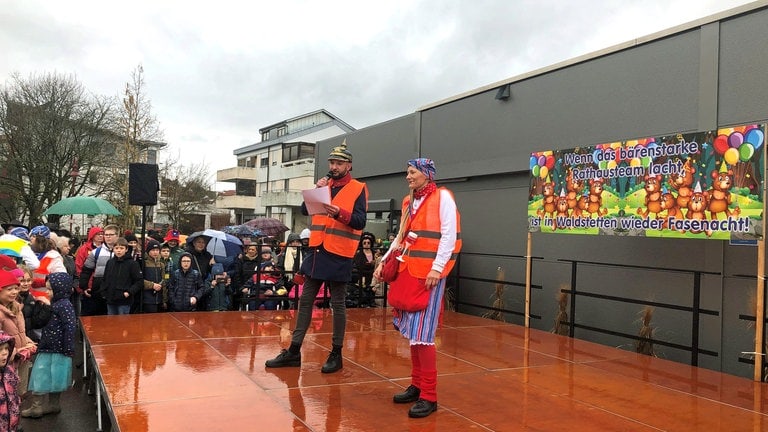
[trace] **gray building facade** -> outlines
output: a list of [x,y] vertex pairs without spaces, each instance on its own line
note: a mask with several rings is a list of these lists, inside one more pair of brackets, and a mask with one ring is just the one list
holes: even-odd
[[[318,143],[317,155],[324,155],[345,138],[354,156],[354,176],[367,182],[371,200],[401,199],[408,191],[403,177],[407,159],[428,156],[436,161],[438,183],[449,187],[455,194],[462,217],[463,250],[453,283],[460,312],[483,315],[494,301],[498,268],[504,269],[504,320],[520,324],[524,323],[527,232],[526,206],[529,192],[529,158],[532,151],[570,148],[651,136],[712,130],[732,125],[767,122],[768,118],[768,41],[763,30],[768,26],[768,2],[760,1],[497,83],[419,108],[416,112]],[[532,240],[531,328],[551,330],[559,311],[558,294],[573,289],[586,295],[570,296],[567,310],[575,337],[634,351],[644,309],[651,308],[655,354],[661,357],[751,378],[754,366],[746,353],[754,350],[757,247],[733,246],[723,241],[565,235],[533,233]]]

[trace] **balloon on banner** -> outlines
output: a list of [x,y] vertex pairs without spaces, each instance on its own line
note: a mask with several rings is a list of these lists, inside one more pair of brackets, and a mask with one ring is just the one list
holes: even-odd
[[545,166],[541,166],[539,172],[539,177],[542,177],[540,178],[545,179],[549,173],[549,169]]
[[599,165],[600,161],[600,157],[602,153],[602,150],[598,149],[597,149],[592,153],[593,161],[594,163]]
[[554,167],[555,163],[555,158],[551,155],[550,155],[546,157],[545,166],[550,172]]
[[739,154],[739,159],[744,162],[748,161],[754,155],[755,151],[754,147],[748,142],[741,145],[738,150]]
[[545,166],[546,162],[546,157],[542,155],[538,157],[538,166],[541,167]]
[[762,130],[758,129],[752,129],[747,132],[745,136],[744,141],[751,144],[755,150],[759,149],[763,142],[764,138],[764,134]]
[[731,148],[735,148],[737,149],[742,145],[744,141],[744,137],[742,133],[737,131],[734,132],[729,135],[728,139],[728,143]]
[[606,167],[609,169],[615,168],[617,166],[617,162],[614,160],[612,160],[607,162]]
[[713,145],[714,145],[715,152],[718,154],[724,154],[726,150],[728,150],[729,146],[728,141],[728,137],[725,135],[720,135],[715,138]]
[[634,167],[641,166],[641,160],[638,158],[632,158],[630,162],[630,166]]
[[535,177],[538,177],[540,173],[540,167],[537,165],[533,167],[531,171],[532,171],[532,175]]
[[538,165],[538,160],[536,156],[531,156],[529,165],[529,169],[533,169],[534,167]]
[[735,165],[739,160],[739,151],[735,148],[728,148],[730,149],[726,150],[723,156],[726,163],[730,165]]

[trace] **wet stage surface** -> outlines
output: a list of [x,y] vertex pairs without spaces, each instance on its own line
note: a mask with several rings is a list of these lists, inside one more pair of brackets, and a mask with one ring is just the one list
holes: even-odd
[[302,368],[265,369],[264,362],[289,345],[294,311],[208,312],[82,317],[83,326],[104,392],[102,396],[113,418],[115,430],[128,431],[377,431],[748,431],[768,430],[766,403],[768,385],[745,379],[518,326],[446,311],[438,339],[438,411],[425,419],[408,419],[409,404],[395,405],[391,398],[410,384],[409,342],[393,329],[389,308],[349,309],[344,351],[344,369],[331,375],[319,373],[330,349],[331,310],[316,310],[302,350]]

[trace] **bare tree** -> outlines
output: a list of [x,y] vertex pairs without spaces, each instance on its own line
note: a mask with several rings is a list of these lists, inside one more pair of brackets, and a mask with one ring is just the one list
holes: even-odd
[[[3,168],[0,172],[0,192],[10,200],[11,204],[2,207],[8,219],[18,218],[37,223],[46,208],[64,197],[78,195],[89,185],[92,171],[98,166],[105,148],[113,138],[106,130],[110,129],[109,116],[112,104],[110,99],[89,94],[74,76],[51,73],[30,76],[25,79],[15,72],[0,91],[0,154],[3,160]],[[58,216],[49,216],[49,222],[58,222]]]
[[167,214],[172,226],[179,227],[184,225],[189,215],[196,211],[205,210],[215,203],[216,195],[212,189],[209,181],[210,175],[207,165],[203,163],[184,166],[175,161],[170,161],[162,168],[161,193],[159,201],[159,206],[162,211]]
[[109,198],[123,214],[120,220],[122,225],[128,227],[133,226],[138,211],[136,207],[129,205],[129,192],[128,169],[130,163],[138,162],[142,163],[147,162],[147,150],[162,141],[163,135],[158,122],[152,111],[151,101],[147,94],[142,65],[138,65],[131,73],[131,81],[126,84],[120,108],[117,114],[115,133],[120,137],[120,144],[116,148],[110,171],[111,175],[107,182]]

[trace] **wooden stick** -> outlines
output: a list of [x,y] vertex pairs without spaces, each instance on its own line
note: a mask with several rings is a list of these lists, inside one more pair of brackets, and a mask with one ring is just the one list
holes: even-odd
[[531,258],[532,250],[532,235],[530,231],[527,234],[527,241],[526,264],[526,278],[525,301],[525,328],[530,328],[530,308],[531,286],[531,270],[532,256]]
[[[755,339],[754,372],[754,381],[762,381],[762,373],[764,347],[763,345],[765,314],[765,298],[764,294],[765,276],[765,246],[766,224],[766,180],[764,171],[763,176],[763,192],[762,196],[763,212],[761,223],[762,227],[762,236],[758,241],[757,273],[756,290],[756,312]],[[763,146],[763,155],[764,161],[766,156],[765,143]]]

